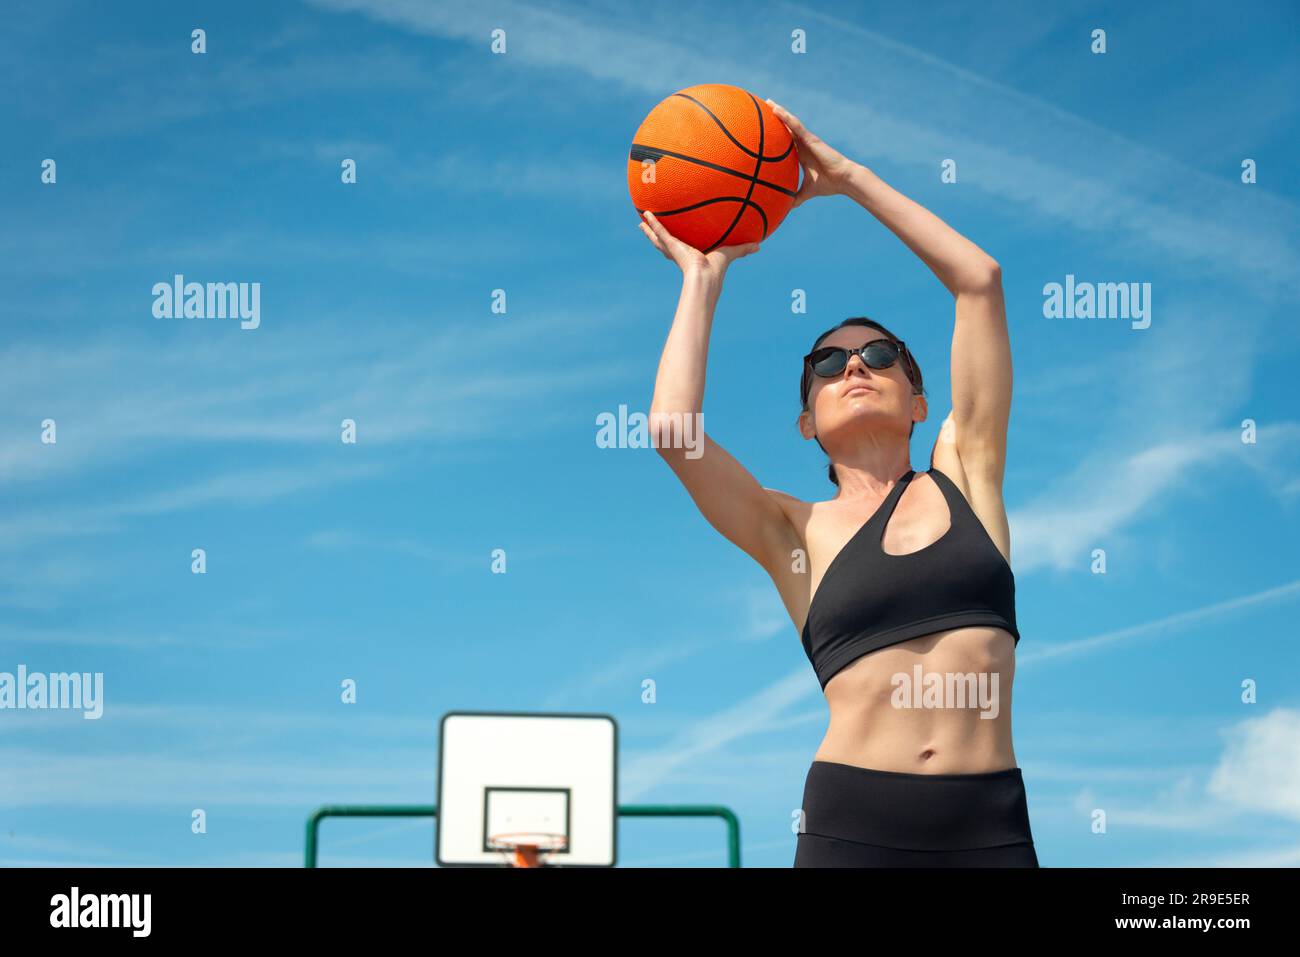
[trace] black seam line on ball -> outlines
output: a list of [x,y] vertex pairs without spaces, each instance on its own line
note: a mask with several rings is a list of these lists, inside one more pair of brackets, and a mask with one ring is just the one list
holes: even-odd
[[[688,212],[713,203],[732,201],[753,207],[763,221],[765,236],[767,229],[767,221],[765,213],[761,206],[741,196],[725,196],[713,198],[673,210],[652,211],[657,218]],[[638,208],[636,211],[640,214],[648,210]]]
[[[700,101],[690,95],[682,93],[677,93],[673,96],[680,96],[689,100],[697,105],[708,114],[731,141],[747,155],[753,158],[760,158],[765,162],[776,162],[785,158],[790,152],[793,147],[793,139],[782,154],[770,157],[761,157],[762,143],[760,138],[760,147],[757,153],[741,144],[712,111]],[[760,124],[761,122],[761,109],[760,111]],[[751,99],[754,99],[751,93]]]
[[[640,163],[647,159],[654,161],[666,156],[709,168],[750,181],[754,179],[749,174],[704,160],[667,150],[634,143],[629,153],[629,159]],[[756,179],[757,184],[791,197],[796,196],[796,191],[762,179]]]
[[[762,152],[765,139],[765,126],[761,110],[756,99],[749,93],[758,116],[760,138],[753,172],[750,178],[750,184],[743,203],[738,209],[732,222],[714,244],[703,252],[707,253],[722,245],[738,223],[750,200],[763,161]],[[764,228],[760,241],[767,239],[766,220],[764,217]]]

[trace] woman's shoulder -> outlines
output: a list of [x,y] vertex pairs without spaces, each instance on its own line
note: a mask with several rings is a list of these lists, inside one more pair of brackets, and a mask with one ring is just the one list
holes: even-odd
[[846,510],[851,512],[853,507],[844,503],[836,496],[825,500],[807,501],[776,489],[764,488],[769,497],[781,508],[791,528],[798,545],[807,548],[810,537],[815,537],[823,530],[843,522]]

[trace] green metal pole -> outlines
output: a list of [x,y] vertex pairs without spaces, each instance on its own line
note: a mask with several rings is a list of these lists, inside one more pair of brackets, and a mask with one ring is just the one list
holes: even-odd
[[435,817],[437,813],[436,805],[335,805],[318,807],[308,819],[307,826],[305,858],[305,867],[314,869],[317,865],[317,852],[320,821],[328,817]]
[[719,817],[726,823],[728,831],[728,868],[741,868],[740,851],[740,836],[739,821],[732,809],[719,805],[620,805],[619,810],[619,817]]
[[[320,822],[328,817],[437,817],[437,805],[328,805],[317,808],[307,820],[304,867],[316,868]],[[728,834],[728,868],[740,868],[740,838],[738,818],[731,809],[720,805],[620,805],[618,811],[619,817],[719,817],[726,823]]]

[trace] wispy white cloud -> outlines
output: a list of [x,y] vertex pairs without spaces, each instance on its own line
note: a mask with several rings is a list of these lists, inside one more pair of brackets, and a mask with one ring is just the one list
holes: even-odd
[[297,467],[239,470],[196,480],[184,485],[161,489],[148,495],[65,509],[54,519],[47,518],[38,507],[29,512],[0,522],[0,548],[12,550],[34,543],[47,543],[61,537],[97,535],[120,530],[133,518],[167,513],[208,505],[251,507],[285,496],[336,483],[374,477],[384,471],[378,463],[360,463],[352,465],[305,464]]
[[1271,453],[1256,453],[1254,446],[1243,446],[1240,429],[1177,438],[1126,454],[1115,448],[1111,455],[1086,460],[1071,474],[1058,479],[1032,500],[1009,511],[1008,518],[1012,533],[1012,564],[1018,574],[1048,567],[1066,571],[1088,569],[1094,548],[1106,549],[1134,523],[1165,518],[1177,508],[1178,499],[1206,482],[1234,472],[1260,454],[1274,460],[1282,450],[1294,450],[1300,437],[1300,423],[1285,422],[1264,427]]
[[[94,197],[72,217],[53,212],[25,220],[17,213],[15,227],[0,236],[0,252],[11,275],[23,279],[84,278],[92,274],[147,274],[134,303],[141,323],[158,323],[152,317],[151,283],[170,280],[178,272],[195,281],[265,281],[265,264],[333,269],[354,267],[362,258],[360,242],[371,270],[424,280],[458,279],[468,270],[495,259],[541,259],[554,250],[540,249],[507,225],[484,218],[475,229],[452,233],[415,232],[396,226],[362,239],[341,225],[337,232],[307,233],[290,229],[270,217],[261,223],[249,217],[237,229],[216,226],[201,233],[185,234],[163,241],[119,234],[123,198],[106,194]],[[423,184],[463,192],[466,186],[443,181],[435,171],[399,169],[383,178],[397,189]],[[83,317],[96,307],[88,307],[84,296],[73,296],[57,289],[42,295],[40,307],[43,314],[53,305],[61,305],[58,313]],[[331,169],[321,176],[337,177],[337,160],[329,160]],[[270,289],[264,291],[263,316],[268,315]],[[371,166],[360,167],[359,177],[372,174]],[[482,180],[481,188],[494,188],[494,180]],[[129,315],[131,305],[123,301],[120,308]],[[521,180],[540,187],[541,179]],[[113,237],[112,246],[105,246],[105,235]],[[366,309],[366,322],[377,321]],[[270,321],[257,335],[269,333]],[[165,271],[157,271],[157,263],[166,263]]]
[[[579,70],[594,78],[660,97],[683,85],[683,77],[718,77],[781,100],[824,138],[857,159],[934,167],[944,158],[957,158],[966,184],[1044,220],[1055,220],[1088,232],[1112,245],[1157,252],[1170,262],[1239,283],[1245,275],[1270,284],[1275,302],[1294,297],[1300,286],[1300,246],[1297,242],[1298,207],[1277,195],[1259,193],[1243,204],[1240,184],[1205,174],[1185,163],[1042,100],[846,20],[803,6],[781,3],[782,17],[813,32],[803,81],[762,67],[751,51],[759,40],[741,22],[696,38],[676,28],[676,12],[640,6],[621,16],[612,9],[533,7],[522,4],[423,3],[418,0],[312,0],[321,8],[364,15],[415,33],[462,40],[487,51],[492,28],[505,27],[511,61],[542,68]],[[1087,150],[1062,150],[1067,143],[1087,143]]]
[[1256,848],[1184,853],[1179,855],[1163,854],[1144,862],[1144,866],[1153,867],[1245,868],[1275,868],[1300,866],[1300,842],[1292,844],[1276,845]]
[[1021,668],[1052,660],[1094,652],[1119,642],[1127,643],[1143,639],[1169,636],[1183,630],[1238,613],[1296,600],[1300,595],[1300,580],[1295,580],[1256,593],[1207,605],[1138,624],[1078,639],[1052,643],[1029,649],[1017,650],[1017,667]]
[[570,679],[547,684],[549,691],[541,703],[542,710],[560,710],[576,702],[602,701],[607,689],[620,686],[630,689],[639,689],[644,680],[658,680],[669,666],[703,654],[709,649],[730,642],[730,638],[691,636],[686,638],[666,638],[651,645],[624,649],[611,657],[607,654],[596,661],[588,663]]
[[[1276,708],[1262,716],[1234,724],[1224,732],[1225,746],[1215,766],[1209,770],[1165,768],[1153,780],[1128,774],[1129,769],[1113,769],[1119,776],[1103,774],[1106,769],[1087,768],[1087,786],[1074,795],[1070,806],[1081,821],[1098,809],[1106,811],[1109,833],[1163,832],[1196,835],[1207,840],[1232,840],[1231,850],[1215,848],[1155,852],[1141,862],[1141,866],[1192,867],[1290,867],[1300,859],[1300,843],[1295,843],[1294,832],[1288,841],[1251,847],[1252,836],[1260,832],[1260,818],[1272,817],[1283,829],[1300,822],[1300,711],[1290,708]],[[1146,790],[1135,792],[1135,787],[1144,785]]]
[[[0,435],[0,480],[31,479],[150,454],[153,442],[265,442],[340,447],[341,420],[346,417],[358,421],[358,449],[420,438],[468,439],[489,429],[495,438],[536,424],[536,418],[521,423],[509,398],[533,393],[555,398],[628,377],[631,363],[623,359],[573,367],[559,363],[564,343],[577,354],[582,348],[581,330],[595,330],[606,317],[577,309],[550,316],[532,316],[523,324],[452,321],[428,328],[388,321],[361,331],[342,324],[322,325],[309,337],[269,330],[178,336],[162,345],[103,339],[73,346],[12,345],[0,354],[0,400],[11,412],[7,429]],[[466,342],[487,352],[518,345],[521,339],[548,342],[553,361],[545,366],[465,363]],[[42,445],[40,424],[47,416],[59,422],[59,444]],[[129,393],[118,389],[120,381],[132,382]]]
[[[142,809],[174,807],[296,809],[303,814],[323,803],[409,803],[434,799],[438,715],[377,715],[353,706],[277,711],[236,706],[116,703],[110,700],[94,730],[95,746],[85,751],[86,722],[75,711],[6,712],[0,723],[0,761],[9,770],[0,779],[0,808],[132,807]],[[338,760],[321,761],[305,753],[325,740]]]
[[[62,104],[73,121],[62,125],[59,131],[74,141],[97,140],[139,133],[203,117],[252,110],[262,106],[325,96],[351,95],[362,89],[408,90],[433,89],[436,78],[423,58],[390,45],[370,44],[362,48],[329,49],[318,38],[302,37],[286,47],[275,34],[262,37],[242,33],[237,44],[224,44],[223,54],[210,53],[208,70],[178,69],[178,50],[144,42],[105,41],[95,46],[86,69],[97,81],[79,90]],[[210,42],[221,47],[226,38],[214,33]],[[187,41],[181,56],[190,56]]]
[[789,633],[791,626],[790,615],[773,587],[745,588],[735,596],[732,603],[741,618],[737,629],[741,640],[764,640]]
[[[9,483],[10,506],[26,503],[0,520],[0,552],[22,555],[19,572],[0,593],[0,601],[15,607],[42,607],[49,598],[48,586],[67,583],[72,569],[31,550],[59,539],[119,533],[138,518],[212,505],[252,507],[318,488],[375,478],[438,443],[443,463],[488,435],[495,442],[592,418],[579,396],[595,387],[629,379],[632,360],[483,366],[462,361],[466,341],[489,352],[544,338],[553,357],[580,355],[585,340],[574,332],[607,318],[576,309],[554,317],[534,316],[525,324],[446,324],[427,330],[390,323],[361,339],[345,326],[324,327],[307,340],[287,335],[181,337],[167,345],[142,348],[108,338],[64,347],[13,345],[0,353],[0,402],[12,413],[0,431],[0,479]],[[165,483],[95,502],[83,495],[73,507],[61,500],[57,479],[99,476],[130,468],[150,468],[162,448],[172,449]],[[262,445],[282,463],[250,468],[237,453]],[[517,413],[517,398],[531,394],[548,396],[548,408],[522,419]],[[214,448],[210,454],[186,453],[198,474],[174,468],[176,449]],[[48,417],[58,422],[58,444],[41,443],[41,422]],[[357,445],[342,444],[339,431],[345,417],[357,422]],[[120,381],[132,382],[129,393],[119,390]]]
[[343,529],[325,529],[310,534],[304,544],[309,548],[327,550],[339,550],[373,549],[404,554],[420,559],[463,565],[469,560],[465,555],[435,548],[424,542],[412,539],[381,539],[374,536]]
[[602,203],[626,190],[625,170],[619,162],[607,157],[595,160],[585,153],[557,149],[538,156],[481,157],[462,150],[451,151],[432,157],[409,156],[382,174],[403,190],[431,188],[458,193],[490,193],[505,197],[535,196],[549,198],[563,197],[567,204]]
[[[590,152],[565,143],[540,155],[481,156],[453,143],[434,155],[405,149],[400,153],[390,144],[366,140],[264,142],[258,155],[264,159],[306,161],[328,165],[333,173],[346,157],[357,161],[358,182],[373,180],[408,194],[411,190],[430,188],[462,195],[466,193],[490,193],[505,197],[519,196],[562,197],[566,203],[602,202],[626,188],[624,167],[616,160],[591,158]],[[355,256],[351,247],[304,237],[286,237],[279,241],[260,232],[261,241],[291,254],[311,254],[326,260]],[[439,237],[423,235],[401,238],[386,236],[376,237],[387,260],[392,253],[430,247]],[[437,246],[437,251],[455,255],[455,244],[471,243],[476,252],[486,233],[480,230],[471,235],[457,234],[452,243]],[[247,237],[231,236],[225,245],[228,256],[247,251]],[[507,230],[490,239],[497,243],[498,254],[511,251],[505,244],[516,234]]]
[[[349,706],[309,711],[271,710],[235,705],[178,704],[144,704],[114,701],[97,722],[96,734],[107,740],[120,733],[125,740],[147,728],[178,728],[196,741],[229,740],[245,736],[256,737],[264,741],[283,741],[312,734],[322,734],[336,740],[352,733],[359,740],[384,740],[387,744],[421,748],[437,738],[437,716],[374,714]],[[26,740],[45,734],[48,742],[85,734],[85,721],[74,711],[26,711],[8,713],[0,726],[0,733],[13,733]]]
[[106,754],[62,754],[53,762],[48,752],[17,748],[0,748],[0,758],[11,771],[0,782],[0,807],[18,808],[99,807],[174,808],[180,804],[209,809],[216,807],[300,808],[306,810],[321,804],[323,795],[342,803],[408,803],[413,795],[434,794],[436,772],[426,750],[386,750],[383,760],[343,761],[333,765],[306,758],[266,757],[259,759],[173,752],[157,754],[121,752]]
[[39,853],[64,857],[76,860],[85,857],[97,860],[97,866],[116,864],[118,851],[102,844],[86,841],[81,838],[74,839],[58,836],[53,837],[42,835],[15,832],[9,835],[0,830],[0,855],[6,855],[25,853]]
[[[25,645],[38,652],[50,649],[72,647],[103,649],[157,650],[170,647],[178,650],[221,649],[265,650],[270,644],[294,639],[301,634],[300,629],[288,626],[251,626],[227,620],[215,625],[209,622],[140,625],[135,631],[122,624],[49,627],[6,625],[0,632],[8,648]],[[37,712],[24,715],[10,715],[6,723],[23,727],[27,721],[47,720],[45,713]],[[10,593],[0,592],[0,606],[24,605]],[[52,601],[45,604],[30,602],[30,607],[47,608],[52,606]],[[13,665],[0,662],[0,670],[12,670]],[[5,722],[0,722],[0,734],[4,729]],[[18,595],[26,597],[27,591],[19,591]],[[48,583],[42,583],[42,588],[48,588]]]
[[1300,823],[1300,710],[1277,708],[1259,717],[1239,724],[1230,730],[1223,754],[1208,783],[1207,793],[1218,800],[1230,803],[1244,810],[1280,815]]
[[698,721],[656,749],[630,754],[624,762],[620,778],[620,791],[623,800],[632,801],[662,785],[669,783],[674,772],[760,730],[765,730],[790,707],[818,693],[816,683],[811,681],[805,669],[799,669],[785,677],[772,682],[755,693]]

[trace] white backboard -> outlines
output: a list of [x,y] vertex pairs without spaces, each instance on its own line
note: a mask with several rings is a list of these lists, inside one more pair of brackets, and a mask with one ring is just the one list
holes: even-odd
[[447,712],[441,721],[435,852],[437,863],[443,866],[505,866],[507,857],[488,846],[488,839],[503,832],[541,832],[565,835],[567,847],[545,857],[549,866],[614,866],[616,859],[617,796],[617,726],[612,716],[601,714],[494,712]]

